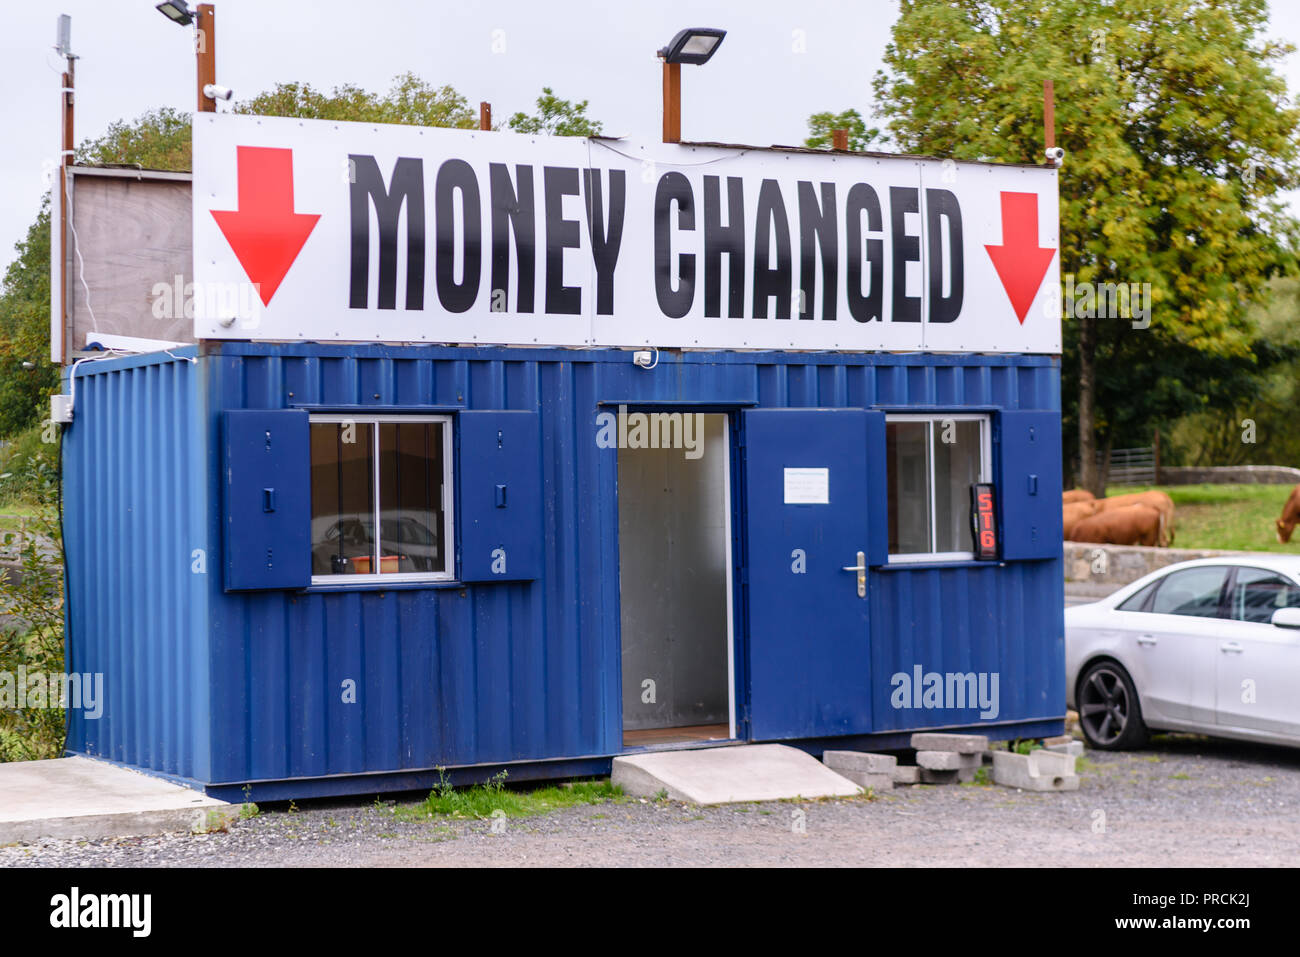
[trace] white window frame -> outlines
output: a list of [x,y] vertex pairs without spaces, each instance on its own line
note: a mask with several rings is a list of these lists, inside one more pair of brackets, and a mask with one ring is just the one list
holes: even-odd
[[[959,422],[972,421],[980,423],[980,474],[978,482],[992,482],[991,448],[991,414],[984,413],[887,413],[885,423],[922,422],[929,424],[926,431],[927,449],[927,483],[929,495],[928,510],[931,548],[935,547],[937,532],[933,448],[935,424],[950,421]],[[911,553],[889,553],[888,564],[910,564],[971,561],[976,557],[974,551],[947,552],[932,551]],[[887,477],[887,481],[894,482],[893,475]]]
[[309,425],[350,423],[376,426],[372,429],[373,511],[375,550],[371,565],[378,567],[382,538],[380,514],[379,449],[379,425],[388,423],[407,424],[440,423],[443,427],[443,474],[441,507],[444,519],[444,549],[445,567],[443,572],[425,572],[312,575],[312,585],[326,585],[454,581],[456,573],[453,473],[452,460],[453,449],[452,432],[454,418],[450,415],[413,414],[313,414],[309,414]]

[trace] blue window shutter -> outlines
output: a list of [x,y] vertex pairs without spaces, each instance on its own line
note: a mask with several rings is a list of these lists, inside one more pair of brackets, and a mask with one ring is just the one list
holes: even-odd
[[866,506],[868,513],[868,538],[867,563],[874,566],[885,565],[888,561],[888,529],[886,426],[886,414],[882,411],[868,410],[866,414],[866,447],[867,451]]
[[223,434],[223,505],[225,590],[262,590],[307,587],[311,577],[310,506],[310,454],[308,412],[299,410],[226,410]]
[[1062,486],[1061,420],[1059,412],[1005,411],[998,416],[999,439],[998,474],[996,492],[1001,518],[1000,537],[1002,558],[1007,560],[1060,558],[1063,550],[1061,492]]
[[535,580],[542,577],[543,552],[540,421],[536,411],[465,411],[458,415],[460,526],[460,580],[470,582]]

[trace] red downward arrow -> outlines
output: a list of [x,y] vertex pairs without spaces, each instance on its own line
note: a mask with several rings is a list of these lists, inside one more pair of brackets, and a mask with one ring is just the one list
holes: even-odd
[[250,280],[257,285],[263,304],[268,305],[316,224],[320,214],[298,214],[294,212],[292,149],[238,146],[237,151],[238,209],[234,211],[210,210]]
[[1038,246],[1038,222],[1037,193],[1005,192],[1000,193],[1003,234],[1003,245],[985,245],[1020,323],[1023,324],[1056,250]]

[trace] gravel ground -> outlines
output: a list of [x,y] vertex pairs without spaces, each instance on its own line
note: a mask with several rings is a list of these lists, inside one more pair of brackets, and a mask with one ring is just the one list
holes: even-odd
[[[293,810],[279,804],[216,834],[86,842],[58,841],[0,847],[0,866],[744,866],[1002,866],[1281,866],[1300,862],[1300,751],[1181,736],[1160,737],[1147,751],[1119,754],[1092,752],[1080,764],[1081,790],[1064,794],[1036,794],[983,785],[900,788],[871,799],[783,802],[705,808],[636,799],[567,809],[543,816],[509,820],[504,833],[491,833],[491,821],[407,821],[396,818],[392,802],[317,802]],[[804,833],[792,826],[802,811]]]

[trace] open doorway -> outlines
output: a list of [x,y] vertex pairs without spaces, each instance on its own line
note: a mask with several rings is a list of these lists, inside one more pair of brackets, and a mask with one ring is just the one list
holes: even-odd
[[627,415],[627,442],[619,442],[618,474],[623,740],[625,748],[735,737],[732,647],[730,463],[728,417],[724,413],[654,412]]

